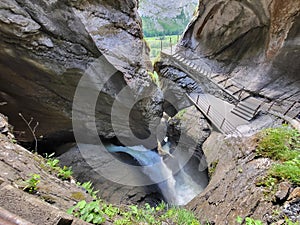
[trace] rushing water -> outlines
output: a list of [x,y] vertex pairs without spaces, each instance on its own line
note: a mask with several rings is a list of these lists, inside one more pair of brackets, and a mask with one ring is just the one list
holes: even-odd
[[[144,174],[148,176],[154,183],[157,183],[165,199],[169,204],[178,205],[185,205],[190,201],[204,189],[207,184],[207,178],[203,172],[197,171],[199,173],[198,176],[193,176],[193,177],[182,168],[180,171],[174,174],[172,170],[167,166],[162,157],[155,152],[147,149],[142,146],[126,147],[110,145],[107,145],[106,148],[109,152],[114,153],[121,152],[126,153],[130,155],[138,161],[141,166],[143,166],[142,170]],[[168,150],[168,145],[163,146],[167,152]],[[194,177],[199,177],[197,182]],[[180,167],[180,160],[177,161]]]

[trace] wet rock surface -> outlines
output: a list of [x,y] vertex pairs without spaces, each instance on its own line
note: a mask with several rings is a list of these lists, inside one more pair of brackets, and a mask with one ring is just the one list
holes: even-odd
[[[25,1],[5,0],[0,3],[0,35],[1,39],[0,46],[2,50],[0,56],[0,102],[8,103],[0,106],[2,112],[9,116],[17,135],[20,140],[31,141],[32,137],[23,120],[17,114],[21,112],[26,119],[32,118],[40,123],[37,132],[37,137],[66,132],[70,132],[72,128],[71,119],[73,98],[78,82],[84,74],[89,74],[94,84],[109,75],[114,74],[102,89],[96,108],[96,125],[100,136],[109,138],[114,136],[110,120],[110,111],[116,96],[124,87],[128,86],[132,101],[137,101],[138,97],[147,95],[144,99],[137,103],[131,113],[131,118],[139,118],[138,122],[132,119],[130,125],[142,136],[149,135],[149,122],[161,113],[160,105],[161,95],[158,90],[151,85],[152,81],[145,71],[152,68],[148,63],[147,48],[142,38],[141,21],[137,13],[137,4],[136,0],[122,1],[46,1]],[[89,128],[90,120],[88,115],[83,115],[80,121],[83,127]],[[87,70],[91,64],[97,62],[98,58],[102,59],[102,64],[94,66],[94,70]],[[85,109],[88,105],[82,105],[80,109]],[[96,87],[88,87],[100,92]],[[123,134],[127,137],[128,133]]]
[[[264,187],[257,185],[258,181],[266,175],[267,171],[273,163],[270,159],[257,157],[255,151],[256,142],[254,137],[239,139],[231,138],[224,139],[223,135],[213,132],[204,144],[203,149],[207,162],[211,178],[210,182],[206,189],[186,206],[196,213],[199,218],[204,222],[208,221],[212,224],[233,224],[238,216],[243,218],[248,217],[261,220],[268,224],[279,221],[286,215],[291,219],[297,220],[297,214],[299,198],[294,198],[289,203],[287,200],[290,190],[297,190],[287,183],[279,183],[280,197],[279,193],[266,193]],[[271,200],[277,196],[283,199],[280,203],[275,203]],[[279,212],[278,216],[273,212]]]
[[[159,194],[159,190],[156,185],[144,186],[133,186],[125,185],[120,182],[114,182],[114,175],[118,174],[123,182],[132,183],[136,181],[140,183],[144,180],[149,183],[145,174],[141,172],[139,173],[131,167],[125,170],[120,167],[120,169],[116,163],[111,167],[110,160],[103,154],[96,153],[96,155],[85,153],[85,151],[92,151],[93,148],[98,148],[100,146],[83,145],[79,148],[75,146],[59,157],[61,164],[64,165],[71,166],[75,177],[81,182],[85,182],[89,181],[93,182],[93,186],[99,191],[98,195],[103,199],[111,203],[120,204],[144,204],[148,201],[151,205],[159,203],[164,198]],[[125,163],[135,162],[133,158],[127,157],[124,156]],[[108,171],[112,174],[103,174],[101,168],[110,168]],[[98,151],[107,151],[104,147],[100,147],[104,149]],[[115,160],[123,160],[116,156]]]
[[[62,181],[54,175],[51,175],[51,168],[46,165],[45,159],[38,155],[28,151],[14,142],[10,135],[0,133],[0,170],[2,171],[0,177],[0,202],[1,208],[33,224],[59,224],[64,221],[70,224],[88,224],[66,214],[66,210],[73,206],[77,202],[83,199],[90,201],[93,199],[85,192],[85,190],[77,186],[74,181]],[[40,182],[38,183],[36,192],[33,194],[26,193],[23,189],[26,185],[25,180],[30,179],[32,174],[36,174],[40,175]],[[0,121],[3,122],[3,119],[0,115]]]
[[251,1],[228,1],[217,0],[213,1],[200,1],[198,12],[192,21],[184,34],[178,49],[184,52],[187,58],[192,60],[201,58],[199,63],[210,68],[212,71],[227,74],[242,86],[251,91],[263,95],[268,98],[281,100],[288,99],[291,103],[299,99],[299,91],[300,83],[298,74],[300,70],[297,58],[299,58],[299,43],[300,3],[292,1],[282,2],[279,0],[271,1],[267,0]]

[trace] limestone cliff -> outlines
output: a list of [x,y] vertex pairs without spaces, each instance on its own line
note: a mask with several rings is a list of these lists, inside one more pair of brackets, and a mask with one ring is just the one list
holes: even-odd
[[300,85],[299,76],[299,54],[300,48],[299,35],[300,13],[300,1],[292,1],[268,0],[250,1],[244,0],[240,1],[230,0],[232,1],[216,0],[211,1],[205,0],[201,0],[199,6],[198,12],[184,34],[181,41],[180,46],[184,46],[190,54],[201,58],[206,65],[215,72],[227,73],[243,86],[252,91],[273,99],[280,97],[283,99],[289,98],[292,102],[300,98],[299,89]]
[[[96,108],[96,124],[99,135],[108,138],[113,137],[114,133],[111,126],[110,110],[116,96],[123,88],[128,86],[134,100],[146,94],[146,97],[135,105],[130,114],[130,126],[141,136],[147,136],[149,132],[149,122],[160,113],[160,93],[151,87],[152,82],[146,71],[150,69],[148,54],[148,49],[144,43],[141,27],[141,21],[137,12],[137,0],[122,0],[104,1],[86,0],[82,1],[6,0],[0,2],[0,45],[1,49],[0,58],[0,102],[3,103],[0,110],[9,116],[19,139],[30,140],[31,136],[24,123],[18,115],[19,111],[27,119],[33,118],[40,123],[37,130],[37,136],[45,136],[60,132],[64,133],[71,131],[72,102],[75,90],[79,80],[93,62],[100,58],[109,71],[113,71],[113,75],[99,94],[98,102]],[[83,127],[89,127],[89,120],[87,115],[83,115],[80,120]],[[101,80],[102,73],[96,71],[94,75]]]

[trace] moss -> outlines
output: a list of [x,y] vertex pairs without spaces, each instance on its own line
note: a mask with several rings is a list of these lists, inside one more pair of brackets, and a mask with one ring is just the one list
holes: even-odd
[[210,164],[208,171],[209,175],[209,177],[213,177],[212,176],[215,172],[217,166],[219,162],[218,160],[214,161]]
[[77,200],[75,201],[80,201],[85,200],[85,195],[81,192],[72,192],[71,194],[71,198]]
[[187,111],[186,109],[183,109],[179,111],[175,116],[176,119],[181,120],[182,120],[184,115]]

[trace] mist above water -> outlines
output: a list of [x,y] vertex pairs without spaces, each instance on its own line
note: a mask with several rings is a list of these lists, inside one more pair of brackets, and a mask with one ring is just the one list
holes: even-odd
[[[205,172],[193,170],[185,171],[185,166],[180,164],[180,159],[171,159],[177,163],[180,169],[179,171],[173,171],[165,162],[161,156],[157,153],[146,148],[142,146],[125,147],[112,145],[111,144],[105,146],[107,150],[111,153],[116,153],[121,152],[126,153],[130,155],[138,161],[141,166],[143,166],[142,171],[147,176],[155,183],[157,183],[165,199],[169,204],[176,205],[185,205],[200,193],[202,192],[207,185],[208,181],[207,175]],[[169,151],[169,147],[167,143],[163,148],[165,148],[165,151]],[[198,168],[198,164],[193,167]]]

